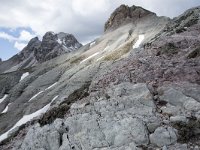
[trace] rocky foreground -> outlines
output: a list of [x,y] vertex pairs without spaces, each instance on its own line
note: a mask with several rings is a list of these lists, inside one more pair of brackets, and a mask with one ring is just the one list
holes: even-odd
[[[113,13],[105,26],[106,31],[104,35],[90,44],[84,46],[75,52],[68,53],[47,61],[38,66],[33,67],[28,70],[20,70],[0,75],[0,86],[2,90],[2,97],[6,95],[0,105],[0,111],[3,111],[9,103],[8,111],[0,114],[0,139],[2,139],[0,149],[5,150],[121,150],[135,150],[152,149],[175,150],[200,149],[200,14],[200,7],[190,9],[180,16],[172,20],[166,17],[158,17],[153,13],[142,8],[134,6],[130,7],[122,5]],[[20,81],[20,77],[25,72],[31,73]],[[4,81],[8,82],[5,90],[2,85]],[[8,87],[14,83],[17,85]]]

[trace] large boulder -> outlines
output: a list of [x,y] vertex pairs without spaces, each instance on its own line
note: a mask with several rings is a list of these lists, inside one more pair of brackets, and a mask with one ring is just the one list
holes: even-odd
[[170,127],[160,127],[156,129],[154,133],[150,135],[150,141],[151,143],[156,145],[160,147],[165,145],[169,145],[175,143],[177,140],[176,130],[174,128]]

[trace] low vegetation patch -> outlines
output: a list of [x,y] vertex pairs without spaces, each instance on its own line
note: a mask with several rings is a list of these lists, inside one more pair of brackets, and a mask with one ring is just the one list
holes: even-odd
[[178,135],[179,135],[178,141],[182,143],[186,143],[192,139],[192,138],[199,137],[200,135],[198,132],[195,132],[200,128],[200,124],[199,120],[198,120],[195,118],[190,118],[188,122],[186,123],[176,123],[171,126],[175,127],[178,131]]
[[84,57],[86,56],[80,56],[78,57],[76,56],[72,58],[70,62],[70,64],[74,64],[79,63],[86,58]]
[[122,58],[120,57],[128,53],[132,48],[132,43],[134,42],[126,42],[128,43],[123,46],[119,48],[113,52],[104,57],[104,60],[107,61],[116,60],[120,58]]
[[173,44],[175,43],[168,43],[163,46],[159,48],[159,52],[158,53],[159,55],[163,55],[163,54],[168,56],[172,56],[178,53],[179,51],[179,49]]

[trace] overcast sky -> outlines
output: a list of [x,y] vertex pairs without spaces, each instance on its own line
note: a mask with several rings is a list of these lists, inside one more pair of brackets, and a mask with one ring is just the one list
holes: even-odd
[[27,43],[32,37],[37,36],[41,37],[48,31],[61,32],[61,31],[74,34],[79,41],[83,43],[86,43],[101,35],[103,32],[104,24],[114,10],[115,9],[122,4],[126,4],[130,6],[134,5],[141,6],[156,13],[160,16],[174,17],[182,13],[187,9],[196,6],[200,6],[200,0],[1,0],[0,3],[0,58],[7,59],[13,55],[19,52]]

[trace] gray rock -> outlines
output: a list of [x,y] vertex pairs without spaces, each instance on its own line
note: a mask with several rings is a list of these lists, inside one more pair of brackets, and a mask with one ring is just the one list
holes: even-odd
[[199,111],[200,109],[200,103],[193,99],[191,99],[187,101],[184,103],[184,108],[191,111]]
[[167,147],[168,146],[164,146],[163,145],[162,150],[168,150]]
[[38,148],[42,148],[52,150],[58,150],[60,146],[60,137],[61,139],[59,132],[54,129],[55,130],[51,130],[51,126],[46,126],[43,128],[42,128],[38,125],[36,125],[29,130],[27,134],[29,136],[26,136],[23,143],[21,147],[22,150],[30,149],[33,150],[37,150]]
[[163,114],[168,114],[166,115],[172,116],[177,115],[180,111],[181,107],[171,106],[173,105],[167,104],[169,105],[159,108],[161,109]]
[[184,103],[190,100],[192,100],[192,98],[188,97],[182,93],[182,92],[172,88],[166,88],[168,89],[164,89],[163,93],[164,91],[163,95],[160,96],[160,99],[164,101],[166,101],[172,105],[177,106],[183,106]]
[[176,130],[174,128],[170,127],[164,128],[166,127],[160,127],[156,129],[154,133],[150,135],[150,141],[151,143],[156,145],[160,147],[163,146],[172,144],[176,142],[177,141]]
[[147,126],[149,132],[152,133],[156,130],[156,127],[157,129],[160,125],[160,122],[152,122],[154,123],[149,123]]
[[187,123],[188,121],[188,119],[184,116],[174,116],[170,117],[170,122],[173,123]]
[[69,139],[68,141],[68,136],[65,132],[65,134],[63,134],[62,139],[62,144],[59,149],[60,150],[70,150],[71,149]]

